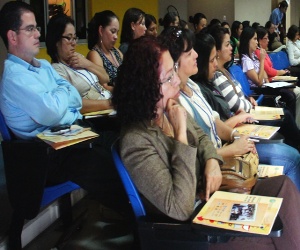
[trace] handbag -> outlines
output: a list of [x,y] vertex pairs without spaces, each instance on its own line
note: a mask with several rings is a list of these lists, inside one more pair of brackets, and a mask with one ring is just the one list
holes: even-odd
[[221,167],[222,176],[222,183],[219,190],[224,191],[239,193],[246,193],[250,194],[252,187],[256,184],[257,178],[259,159],[258,154],[250,152],[243,155],[236,156],[228,158],[224,158],[224,163]]

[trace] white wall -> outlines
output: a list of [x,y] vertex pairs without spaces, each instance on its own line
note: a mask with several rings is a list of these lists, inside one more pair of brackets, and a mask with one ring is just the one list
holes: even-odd
[[264,26],[265,24],[269,19],[272,9],[272,1],[270,0],[235,0],[234,4],[235,6],[235,20],[242,21],[249,20],[251,25],[253,22],[258,22],[262,25]]

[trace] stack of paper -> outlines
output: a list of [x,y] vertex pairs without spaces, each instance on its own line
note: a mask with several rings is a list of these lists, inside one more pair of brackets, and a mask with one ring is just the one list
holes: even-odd
[[237,231],[267,235],[270,233],[280,208],[283,199],[281,198],[253,195],[241,194],[228,192],[216,191],[193,220],[193,223]]
[[249,113],[253,115],[253,119],[258,120],[277,120],[282,118],[280,117],[284,115],[283,108],[269,107],[259,106],[255,106],[255,109],[251,109]]
[[55,150],[59,149],[79,143],[99,136],[98,134],[91,131],[90,128],[84,128],[80,126],[76,125],[72,125],[70,129],[70,131],[66,131],[65,133],[57,135],[58,134],[53,134],[48,130],[44,131],[43,133],[37,134],[37,137],[53,147]]
[[279,127],[263,125],[245,124],[241,124],[236,127],[236,129],[240,134],[250,136],[248,137],[254,138],[265,139],[269,139],[281,128]]

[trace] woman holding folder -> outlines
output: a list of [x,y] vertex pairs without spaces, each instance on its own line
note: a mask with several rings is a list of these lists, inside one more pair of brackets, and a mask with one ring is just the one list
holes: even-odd
[[[209,199],[210,194],[219,188],[222,177],[219,166],[222,162],[221,158],[216,152],[212,143],[202,129],[197,125],[186,111],[176,100],[180,93],[180,80],[174,68],[174,63],[167,48],[154,37],[146,36],[133,41],[120,68],[114,91],[113,101],[119,118],[122,122],[122,129],[120,141],[120,155],[127,169],[143,200],[148,216],[171,218],[183,221],[191,221],[195,205],[195,201],[199,199],[199,190],[204,190],[204,199]],[[300,249],[300,218],[299,213],[300,195],[293,183],[284,175],[263,180],[256,184],[252,194],[279,197],[283,197],[283,202],[279,214],[283,224],[284,231],[281,237],[277,238],[261,237],[241,237],[230,239],[228,243],[211,244],[208,249],[250,249],[254,248],[261,249],[284,249],[287,244],[293,249]],[[193,64],[188,66],[196,65],[196,60]]]
[[[251,115],[243,112],[230,118],[224,122],[220,119],[218,113],[212,109],[209,103],[204,97],[198,85],[203,85],[212,79],[217,68],[217,52],[214,39],[211,35],[202,33],[197,35],[194,50],[193,45],[194,34],[191,31],[173,28],[162,31],[160,38],[168,47],[175,64],[179,66],[177,72],[181,81],[180,88],[180,95],[179,99],[181,103],[204,131],[208,134],[218,153],[223,157],[227,157],[246,153],[250,151],[257,152],[260,158],[260,162],[264,164],[284,166],[284,173],[291,178],[300,191],[300,155],[297,150],[283,143],[258,144],[254,145],[253,141],[249,141],[248,137],[239,135],[234,128],[237,124],[244,122],[251,121]],[[234,141],[230,145],[222,147],[222,141]],[[193,79],[196,79],[197,83],[189,78],[194,75]],[[241,136],[237,141],[233,138],[237,136]]]

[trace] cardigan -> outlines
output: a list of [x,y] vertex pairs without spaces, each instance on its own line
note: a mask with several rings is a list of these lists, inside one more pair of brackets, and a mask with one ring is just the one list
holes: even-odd
[[[142,198],[147,200],[157,210],[151,212],[158,214],[161,212],[169,217],[179,220],[188,220],[193,213],[199,185],[201,186],[205,165],[207,160],[213,158],[218,160],[222,164],[222,157],[217,154],[214,146],[207,135],[203,131],[195,122],[192,117],[188,115],[187,120],[187,134],[189,146],[184,144],[171,137],[166,136],[160,128],[156,125],[151,125],[151,121],[138,122],[122,128],[120,142],[120,152],[121,158],[138,190],[142,194]],[[150,207],[146,202],[146,212],[150,213]]]

